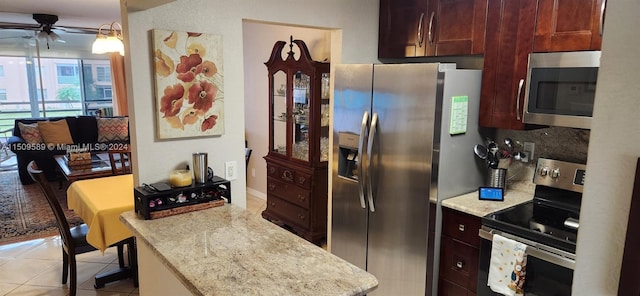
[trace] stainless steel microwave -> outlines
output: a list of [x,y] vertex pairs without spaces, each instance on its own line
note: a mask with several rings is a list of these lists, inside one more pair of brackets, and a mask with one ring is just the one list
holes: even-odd
[[523,123],[567,127],[586,129],[590,129],[593,110],[596,86],[601,53],[600,51],[580,51],[576,52],[536,53],[529,54],[529,62],[526,81],[525,104],[523,119]]

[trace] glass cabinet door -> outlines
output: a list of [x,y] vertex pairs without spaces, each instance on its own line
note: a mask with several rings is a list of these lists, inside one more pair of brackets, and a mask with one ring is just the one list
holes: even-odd
[[272,94],[272,99],[271,103],[273,112],[272,116],[273,140],[273,144],[272,151],[283,155],[287,155],[287,145],[286,134],[287,128],[286,124],[287,120],[286,87],[286,75],[284,71],[277,71],[273,77],[273,87],[274,93]]
[[330,77],[329,73],[322,73],[321,78],[321,112],[320,121],[321,119],[320,128],[320,161],[328,161],[329,155],[329,132],[330,110]]
[[293,134],[292,135],[292,152],[291,157],[298,160],[309,161],[309,119],[310,103],[309,99],[310,89],[310,76],[306,75],[298,70],[293,76],[293,103],[292,110],[293,120],[291,121]]

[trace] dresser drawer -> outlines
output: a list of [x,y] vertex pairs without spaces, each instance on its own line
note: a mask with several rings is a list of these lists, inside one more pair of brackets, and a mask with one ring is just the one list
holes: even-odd
[[273,197],[269,197],[267,203],[267,209],[272,212],[286,219],[287,220],[282,222],[291,222],[299,225],[303,227],[309,227],[309,212],[302,208],[296,206],[278,198]]
[[311,175],[289,168],[275,165],[271,164],[267,164],[267,173],[269,177],[272,177],[281,181],[297,185],[306,189],[311,189]]
[[273,194],[296,205],[300,206],[306,209],[309,209],[310,201],[310,191],[300,188],[294,185],[279,181],[276,178],[268,177],[268,181],[267,188],[269,194]]
[[478,235],[478,232],[481,226],[481,222],[480,218],[475,216],[464,213],[444,207],[442,207],[443,217],[443,234],[454,238],[476,247],[479,247],[480,243],[480,239]]
[[477,278],[479,253],[479,249],[447,236],[442,236],[440,264],[440,277],[472,291],[476,291],[477,285]]

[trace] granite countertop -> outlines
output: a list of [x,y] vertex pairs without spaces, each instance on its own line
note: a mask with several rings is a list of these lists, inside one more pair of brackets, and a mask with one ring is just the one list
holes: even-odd
[[119,217],[135,235],[139,244],[145,243],[156,255],[194,295],[364,295],[376,288],[379,283],[374,276],[348,262],[252,213],[234,205],[227,204],[219,207],[152,220],[144,220],[133,212],[125,212]]
[[494,212],[514,206],[528,201],[533,199],[533,194],[528,192],[513,190],[507,190],[504,197],[504,201],[500,202],[492,201],[483,201],[478,199],[478,191],[443,200],[442,202],[442,206],[457,210],[463,212],[480,217],[482,217]]

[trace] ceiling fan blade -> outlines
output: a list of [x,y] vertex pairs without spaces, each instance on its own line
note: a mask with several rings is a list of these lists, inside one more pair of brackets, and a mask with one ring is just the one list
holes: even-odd
[[0,29],[4,29],[25,30],[38,30],[42,27],[38,24],[22,24],[18,23],[0,22]]
[[[0,22],[0,30],[4,29],[19,30],[25,30],[40,31],[43,26],[39,24],[25,24],[4,22]],[[99,29],[95,28],[73,27],[63,26],[54,26],[50,27],[54,30],[58,30],[62,31],[66,33],[85,34],[97,34]]]
[[2,39],[31,39],[35,36],[26,35],[22,35],[24,36],[6,36],[0,37],[0,41]]
[[73,27],[57,26],[53,26],[51,29],[64,31],[66,33],[85,34],[97,34],[99,29],[89,28]]

